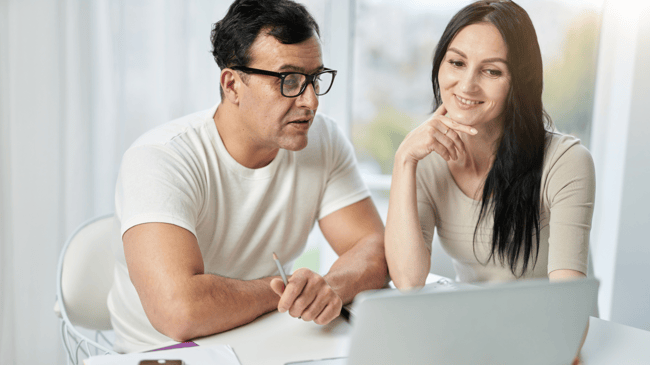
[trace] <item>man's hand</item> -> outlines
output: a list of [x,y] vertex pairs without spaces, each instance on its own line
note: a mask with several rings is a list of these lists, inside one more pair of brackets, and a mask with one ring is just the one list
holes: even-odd
[[334,319],[340,314],[342,306],[342,301],[338,294],[334,291],[322,276],[306,268],[302,268],[295,271],[288,280],[288,284],[286,289],[281,279],[276,278],[272,280],[270,284],[272,289],[281,297],[278,306],[278,311],[282,313],[288,311],[291,316],[297,318],[301,318],[306,321],[313,321],[319,325],[323,325],[328,323]]
[[386,281],[387,271],[383,245],[383,224],[370,197],[331,213],[319,221],[319,226],[324,236],[339,257],[334,263],[325,277],[304,268],[295,271],[288,280],[287,288],[281,280],[277,277],[271,280],[270,287],[280,298],[277,306],[278,312],[287,312],[294,317],[300,317],[306,321],[312,321],[321,325],[327,324],[340,315],[342,305],[351,302],[356,294],[365,290],[382,288]]

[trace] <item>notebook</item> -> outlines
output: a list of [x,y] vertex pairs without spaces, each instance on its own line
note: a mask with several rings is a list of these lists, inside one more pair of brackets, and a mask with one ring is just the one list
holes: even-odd
[[482,286],[429,284],[419,291],[405,294],[395,290],[384,290],[365,292],[358,295],[352,309],[352,330],[348,358],[328,359],[304,362],[309,365],[422,364],[545,364],[570,364],[575,356],[596,301],[598,281],[594,279],[581,279],[558,283],[550,283],[546,280],[530,280]]

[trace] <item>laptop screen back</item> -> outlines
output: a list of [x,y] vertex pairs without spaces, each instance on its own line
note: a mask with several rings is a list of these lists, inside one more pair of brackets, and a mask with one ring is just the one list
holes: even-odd
[[455,291],[431,292],[424,289],[415,293],[403,294],[395,290],[384,290],[362,294],[355,299],[353,324],[348,365],[380,364],[570,364],[578,348],[596,300],[598,282],[593,278],[551,284],[545,280],[534,280],[477,287],[464,287]]

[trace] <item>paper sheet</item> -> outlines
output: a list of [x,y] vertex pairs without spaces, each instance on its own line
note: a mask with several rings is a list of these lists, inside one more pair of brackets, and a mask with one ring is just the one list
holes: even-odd
[[91,357],[83,361],[85,365],[102,365],[106,364],[125,365],[138,365],[139,361],[147,359],[148,360],[166,359],[171,360],[183,360],[186,365],[199,365],[208,364],[231,365],[241,365],[233,349],[228,345],[214,345],[212,346],[202,346],[160,351],[144,353],[135,353],[120,355],[107,355]]

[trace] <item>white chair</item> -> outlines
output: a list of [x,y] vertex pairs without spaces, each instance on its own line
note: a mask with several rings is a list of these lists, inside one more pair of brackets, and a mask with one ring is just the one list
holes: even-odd
[[[79,364],[81,359],[98,354],[114,354],[111,343],[104,332],[112,330],[107,303],[107,296],[113,281],[114,257],[111,248],[111,241],[119,238],[119,229],[112,213],[86,221],[72,234],[62,249],[59,259],[57,273],[57,292],[54,310],[61,319],[61,333],[62,341],[68,357],[68,364]],[[93,340],[81,332],[92,333],[96,336]]]

